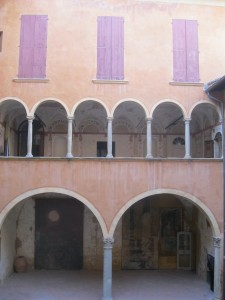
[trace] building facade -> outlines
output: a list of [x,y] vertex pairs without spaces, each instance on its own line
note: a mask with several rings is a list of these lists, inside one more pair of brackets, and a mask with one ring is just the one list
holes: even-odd
[[76,269],[103,270],[103,300],[112,299],[112,269],[180,269],[193,270],[206,281],[207,277],[207,258],[214,257],[214,299],[222,299],[223,247],[223,151],[222,143],[223,129],[223,107],[216,97],[209,97],[206,86],[210,81],[223,75],[225,42],[222,38],[225,25],[225,1],[204,1],[88,0],[7,1],[1,0],[0,8],[0,192],[1,255],[0,266],[0,276],[1,280],[12,274],[14,257],[24,255],[31,269]]

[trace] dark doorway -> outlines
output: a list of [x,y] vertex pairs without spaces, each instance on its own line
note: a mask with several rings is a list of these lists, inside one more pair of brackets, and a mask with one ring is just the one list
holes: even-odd
[[36,199],[35,222],[35,269],[45,269],[49,270],[58,269],[64,269],[68,270],[73,269],[81,269],[83,265],[83,217],[84,207],[82,203],[72,198],[52,198],[48,199]]
[[[97,157],[106,157],[107,155],[107,142],[103,141],[99,142],[101,141],[97,142]],[[112,154],[114,158],[115,156],[115,142],[112,142]]]

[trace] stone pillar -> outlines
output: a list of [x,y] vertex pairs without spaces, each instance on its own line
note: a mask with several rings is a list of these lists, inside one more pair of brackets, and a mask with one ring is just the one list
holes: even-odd
[[34,118],[30,116],[27,117],[28,121],[28,129],[27,144],[27,153],[26,157],[33,157],[32,152],[32,148],[33,132],[33,122]]
[[191,158],[190,151],[190,119],[186,119],[184,120],[185,122],[185,157],[183,157],[187,159]]
[[68,130],[67,145],[67,152],[66,156],[67,158],[71,158],[73,157],[72,152],[72,131],[73,119],[75,118],[71,117],[67,117],[68,121]]
[[112,251],[114,240],[113,238],[106,238],[103,240],[104,246],[104,254],[103,273],[103,295],[102,300],[112,300]]
[[212,299],[217,300],[221,300],[222,298],[221,279],[222,266],[221,265],[221,238],[217,237],[213,237],[214,247],[215,256],[214,259],[214,298]]
[[107,156],[105,157],[110,158],[112,158],[113,157],[112,152],[112,122],[113,118],[112,117],[108,117],[107,120],[108,120],[107,133]]
[[152,119],[150,118],[146,118],[147,124],[147,151],[146,158],[153,158],[152,153],[152,136],[151,123]]

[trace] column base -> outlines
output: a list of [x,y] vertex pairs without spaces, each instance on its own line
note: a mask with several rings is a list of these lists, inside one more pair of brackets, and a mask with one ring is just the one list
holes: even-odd
[[26,156],[26,157],[31,158],[34,156],[30,153],[29,152]]
[[113,298],[111,297],[102,297],[102,300],[113,300]]
[[111,154],[107,154],[106,158],[113,158],[113,155]]
[[147,156],[146,154],[146,159],[153,159],[153,156],[149,154]]
[[190,155],[186,155],[185,154],[184,159],[191,159],[191,156]]
[[67,155],[66,153],[66,158],[73,158],[73,157],[72,153],[68,153]]

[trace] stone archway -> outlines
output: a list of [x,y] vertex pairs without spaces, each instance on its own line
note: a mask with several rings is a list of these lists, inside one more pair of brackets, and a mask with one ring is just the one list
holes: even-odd
[[[0,278],[4,279],[12,272],[14,258],[19,255],[23,255],[27,258],[30,268],[44,268],[49,269],[54,268],[67,267],[71,268],[70,264],[68,259],[63,261],[62,255],[63,251],[60,247],[59,236],[66,246],[69,239],[65,240],[65,228],[70,228],[73,236],[72,224],[67,224],[60,235],[59,227],[56,231],[54,229],[57,220],[60,226],[62,219],[68,219],[65,215],[65,211],[69,209],[71,217],[71,222],[75,224],[74,218],[72,214],[73,206],[75,210],[75,216],[77,213],[77,206],[82,207],[78,215],[81,225],[78,233],[81,238],[83,263],[81,264],[78,259],[78,265],[74,260],[73,268],[82,268],[93,270],[102,268],[102,237],[107,235],[106,227],[101,215],[89,201],[80,195],[69,190],[58,188],[41,188],[24,193],[17,197],[8,204],[3,210],[0,215],[1,233],[1,243],[2,249],[0,267]],[[36,213],[37,205],[41,204],[45,204],[50,201],[50,205],[47,211],[45,208],[45,216],[43,216],[46,221],[42,227],[42,236],[45,235],[48,241],[47,229],[50,233],[50,237],[55,232],[57,245],[54,249],[54,240],[50,248],[52,254],[50,258],[51,261],[41,260],[37,261],[36,257],[41,253],[40,249],[36,247],[36,243],[41,234],[40,229],[35,229],[37,215]],[[97,259],[88,249],[96,245],[88,245],[88,241],[90,241],[93,234],[91,229],[95,224],[95,234],[98,233],[96,237],[100,250]],[[57,211],[62,216],[61,221],[57,219]],[[43,244],[43,239],[39,239]],[[72,256],[72,246],[70,255]],[[44,213],[42,208],[41,213]]]
[[169,194],[176,195],[191,201],[192,202],[202,210],[208,217],[212,226],[214,236],[220,236],[221,234],[218,223],[217,222],[215,217],[209,208],[195,196],[190,194],[190,193],[185,192],[174,189],[156,189],[158,190],[153,190],[146,192],[143,193],[129,200],[119,211],[113,220],[109,232],[109,236],[113,236],[114,234],[115,229],[118,223],[125,211],[135,203],[144,198],[149,196],[161,194]]
[[[140,194],[129,201],[122,207],[113,221],[109,232],[111,237],[117,234],[117,224],[121,224],[122,219],[122,257],[122,266],[126,269],[174,269],[179,268],[178,261],[177,239],[178,233],[189,233],[193,238],[193,245],[190,252],[190,265],[184,264],[184,268],[194,269],[198,275],[206,280],[207,274],[207,261],[208,255],[212,256],[214,260],[214,289],[215,299],[220,299],[221,295],[221,289],[220,280],[222,272],[221,262],[220,264],[221,251],[220,244],[222,237],[219,226],[215,217],[211,211],[207,206],[194,196],[185,192],[173,189],[159,189]],[[166,225],[169,217],[172,221],[172,228],[169,234],[165,234],[163,224]],[[176,224],[174,217],[178,217],[178,223]],[[166,218],[162,219],[163,213]],[[174,228],[174,235],[171,231]]]

